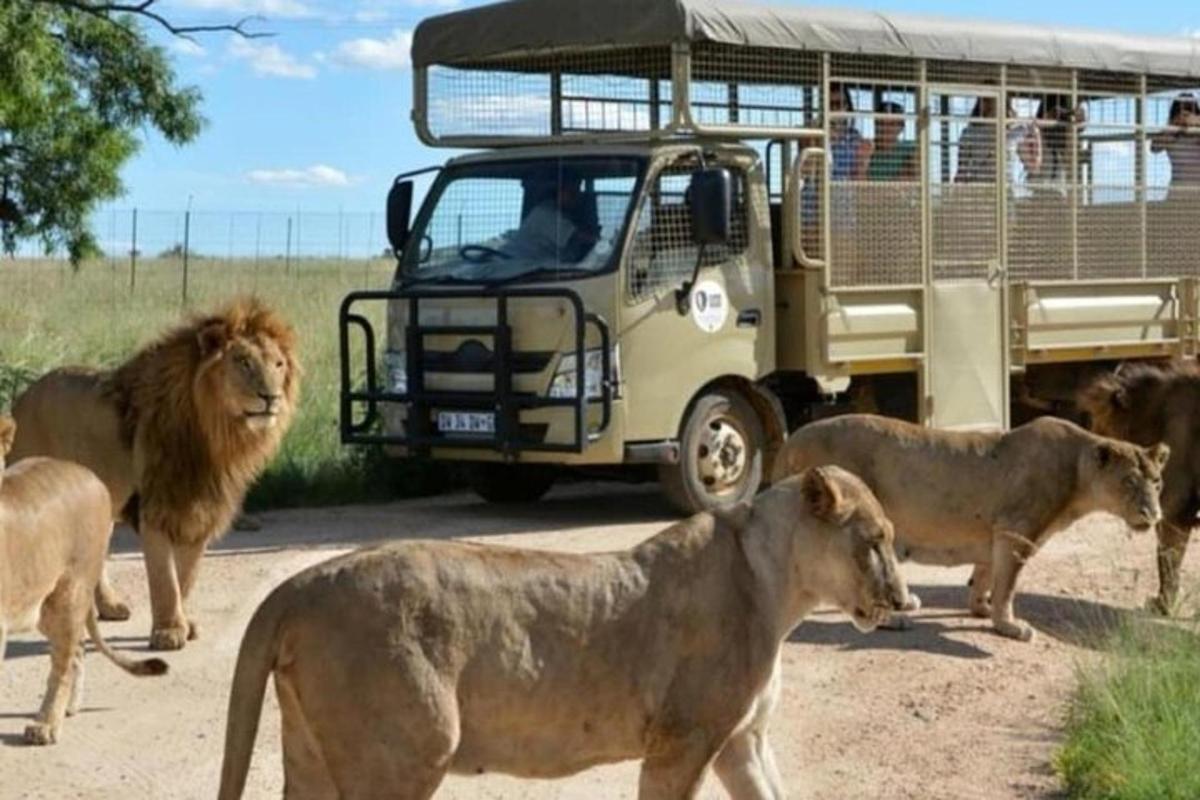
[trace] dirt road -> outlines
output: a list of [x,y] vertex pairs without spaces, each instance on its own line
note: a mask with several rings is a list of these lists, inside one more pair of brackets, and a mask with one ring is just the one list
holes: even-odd
[[[837,612],[818,613],[794,632],[785,648],[785,696],[771,729],[775,750],[792,797],[846,800],[850,798],[1045,798],[1055,796],[1056,782],[1050,764],[1074,666],[1094,656],[1088,640],[1139,603],[1154,587],[1153,536],[1128,537],[1116,519],[1094,515],[1054,540],[1025,570],[1016,609],[1040,631],[1031,645],[1001,639],[963,611],[967,570],[905,565],[905,574],[925,604],[911,631],[861,635]],[[275,584],[303,567],[372,540],[403,537],[464,538],[521,546],[584,551],[627,547],[660,529],[672,516],[652,489],[582,485],[558,489],[534,508],[496,510],[465,495],[382,506],[265,514],[262,532],[232,535],[220,543],[204,564],[192,610],[203,638],[169,659],[172,673],[164,679],[131,679],[92,653],[83,713],[67,722],[61,744],[45,750],[19,746],[23,727],[38,705],[48,667],[44,642],[36,636],[11,639],[0,681],[0,798],[190,799],[215,797],[221,757],[228,684],[244,626],[259,601]],[[437,798],[580,799],[635,797],[636,764],[619,764],[556,782],[524,782],[497,776],[448,779]],[[104,625],[111,642],[133,650],[144,650],[149,624],[144,573],[132,534],[118,536],[111,574],[137,607],[132,622]],[[282,786],[277,710],[271,698],[264,713],[247,798],[278,798]],[[711,779],[702,797],[725,797]],[[1194,551],[1187,570],[1200,573]]]

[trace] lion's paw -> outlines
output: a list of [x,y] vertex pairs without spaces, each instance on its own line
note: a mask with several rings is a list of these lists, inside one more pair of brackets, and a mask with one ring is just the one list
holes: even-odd
[[29,745],[38,746],[44,746],[54,744],[57,739],[57,734],[53,727],[46,723],[39,722],[28,725],[24,732],[24,742]]
[[1144,606],[1146,611],[1159,616],[1168,617],[1172,616],[1173,612],[1171,605],[1160,594],[1147,598]]
[[908,599],[907,601],[900,610],[907,612],[913,612],[921,609],[922,605],[920,597],[915,593],[910,591],[908,594]]
[[180,627],[158,628],[152,630],[149,643],[149,648],[154,651],[171,651],[183,649],[189,637],[190,628],[186,625]]
[[1001,635],[1013,639],[1025,642],[1029,642],[1033,640],[1035,636],[1035,630],[1028,624],[1021,621],[995,621],[995,629]]
[[97,604],[97,609],[99,618],[104,621],[128,621],[131,617],[131,609],[127,604],[121,601],[107,601],[103,599],[98,599]]
[[990,618],[992,615],[991,603],[986,600],[972,602],[969,607],[970,612],[974,617],[981,618]]

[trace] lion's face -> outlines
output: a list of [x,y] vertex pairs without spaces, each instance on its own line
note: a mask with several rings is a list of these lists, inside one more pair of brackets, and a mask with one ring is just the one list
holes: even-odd
[[1160,499],[1163,483],[1162,472],[1171,452],[1164,443],[1148,448],[1114,440],[1098,444],[1085,456],[1088,460],[1084,467],[1083,479],[1091,489],[1099,507],[1123,519],[1134,530],[1146,530],[1158,523],[1162,517]]
[[818,467],[806,471],[801,477],[801,488],[808,511],[823,529],[821,533],[828,543],[815,576],[821,581],[822,599],[832,602],[851,617],[856,628],[865,633],[886,621],[893,611],[904,608],[909,601],[907,587],[899,571],[894,550],[894,528],[873,493],[857,476],[837,467]]
[[209,331],[207,345],[213,360],[205,375],[205,388],[215,402],[219,403],[226,415],[239,421],[253,432],[270,431],[289,408],[289,388],[294,367],[292,360],[276,340],[265,334],[237,335],[221,341],[210,338],[221,334]]

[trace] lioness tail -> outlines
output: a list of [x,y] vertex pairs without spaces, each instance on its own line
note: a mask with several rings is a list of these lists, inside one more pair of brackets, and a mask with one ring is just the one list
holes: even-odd
[[237,800],[242,797],[248,772],[260,718],[267,680],[275,665],[276,639],[280,615],[273,600],[277,593],[273,593],[258,608],[249,623],[241,644],[233,678],[228,711],[224,754],[218,800]]
[[87,624],[88,633],[96,648],[107,658],[122,669],[136,676],[159,676],[167,673],[168,667],[166,662],[157,658],[152,658],[141,660],[131,659],[111,649],[99,630],[97,610],[93,606],[88,615]]

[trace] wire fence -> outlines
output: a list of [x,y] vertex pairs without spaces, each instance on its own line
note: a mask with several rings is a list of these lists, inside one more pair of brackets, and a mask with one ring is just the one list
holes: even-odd
[[364,282],[391,256],[382,212],[340,212],[172,211],[109,207],[92,215],[91,229],[101,251],[98,258],[81,265],[71,265],[65,251],[46,252],[40,241],[22,241],[7,259],[10,266],[33,272],[56,268],[62,271],[107,267],[115,283],[127,284],[129,292],[137,292],[139,282],[174,283],[184,303],[197,280],[210,282],[236,278],[240,281],[279,272],[299,279],[334,269],[349,271],[361,266]]

